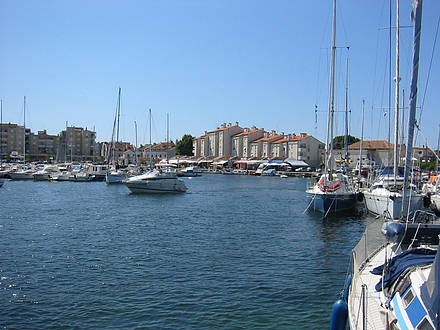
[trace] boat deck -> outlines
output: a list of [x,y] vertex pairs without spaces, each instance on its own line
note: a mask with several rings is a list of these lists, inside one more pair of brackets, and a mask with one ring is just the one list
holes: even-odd
[[375,286],[382,276],[370,274],[372,269],[383,264],[385,259],[385,249],[383,249],[375,255],[368,263],[364,269],[353,278],[350,292],[349,303],[349,319],[350,329],[364,329],[363,325],[364,321],[363,315],[364,301],[362,294],[362,285],[366,285],[366,329],[386,329],[386,318],[387,312],[381,305],[386,299],[382,293],[375,290]]

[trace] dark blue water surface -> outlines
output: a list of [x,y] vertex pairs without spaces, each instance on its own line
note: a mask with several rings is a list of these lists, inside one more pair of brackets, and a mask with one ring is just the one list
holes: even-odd
[[368,220],[355,217],[334,217],[327,219],[312,213],[303,213],[308,203],[305,193],[306,180],[291,178],[206,175],[198,178],[186,179],[188,193],[173,195],[132,195],[124,185],[107,185],[101,182],[81,183],[7,181],[0,191],[0,326],[5,329],[310,329],[328,328],[331,306],[343,287],[352,248],[359,239]]

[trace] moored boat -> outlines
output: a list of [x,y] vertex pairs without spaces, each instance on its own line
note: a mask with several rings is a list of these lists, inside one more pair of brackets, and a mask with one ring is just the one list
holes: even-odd
[[131,177],[123,182],[132,193],[178,193],[185,192],[187,188],[184,182],[180,179],[178,179],[175,173],[167,172],[163,172],[158,170],[154,170],[138,176]]

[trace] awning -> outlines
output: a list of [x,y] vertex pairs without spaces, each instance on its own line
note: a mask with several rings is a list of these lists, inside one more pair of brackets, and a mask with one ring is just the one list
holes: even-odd
[[284,162],[288,163],[293,167],[307,167],[310,165],[305,162],[300,160],[297,160],[293,158],[287,158],[289,159],[285,159]]
[[229,160],[223,160],[219,161],[213,162],[213,165],[223,165],[229,162],[227,161]]

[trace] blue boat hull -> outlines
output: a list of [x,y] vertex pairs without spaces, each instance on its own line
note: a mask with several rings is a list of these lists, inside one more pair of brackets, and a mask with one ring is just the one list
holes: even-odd
[[311,206],[311,208],[316,211],[324,213],[333,213],[343,211],[354,210],[356,205],[356,194],[319,194],[315,195]]

